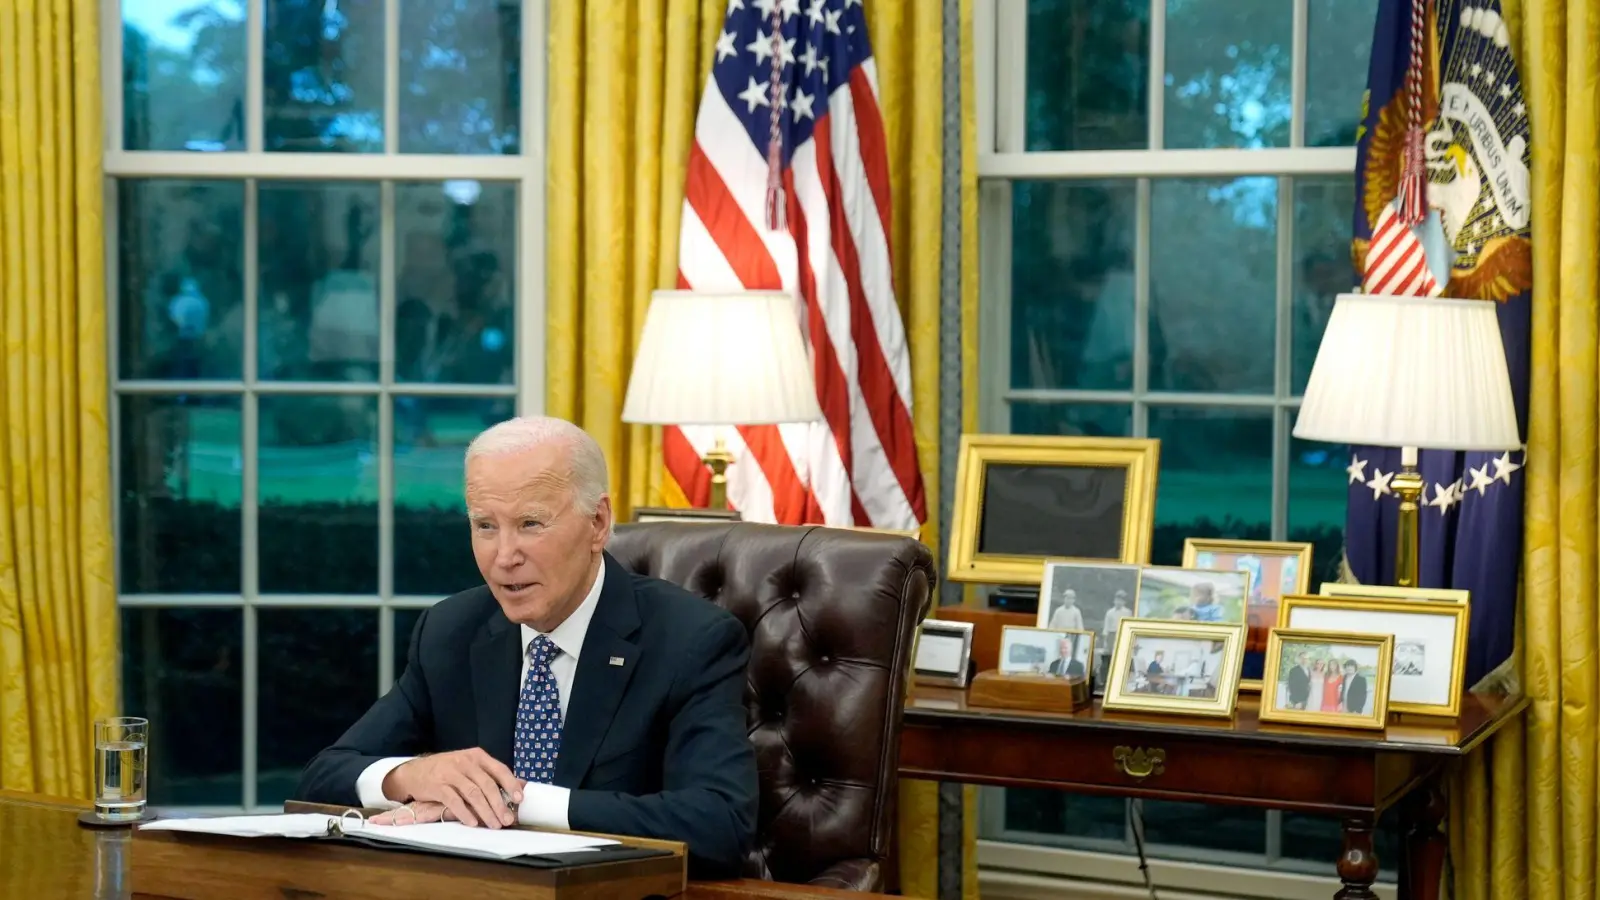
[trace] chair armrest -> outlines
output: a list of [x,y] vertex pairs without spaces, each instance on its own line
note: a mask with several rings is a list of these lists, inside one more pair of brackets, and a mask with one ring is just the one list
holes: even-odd
[[882,867],[878,861],[858,858],[838,861],[811,879],[808,884],[814,887],[826,887],[855,892],[880,892],[884,887]]

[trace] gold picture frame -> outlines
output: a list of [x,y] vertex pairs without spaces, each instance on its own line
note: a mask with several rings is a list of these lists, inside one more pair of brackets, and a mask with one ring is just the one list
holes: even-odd
[[[1259,715],[1260,722],[1269,722],[1380,730],[1386,728],[1392,670],[1393,636],[1360,633],[1286,629],[1274,627],[1269,632]],[[1361,714],[1309,708],[1309,703],[1326,699],[1326,687],[1322,698],[1317,698],[1316,683],[1306,672],[1307,707],[1296,709],[1293,704],[1292,674],[1282,666],[1285,654],[1305,645],[1336,647],[1360,647],[1373,651],[1373,671],[1369,686],[1362,684],[1371,702],[1371,711]],[[1346,687],[1341,682],[1336,700],[1343,702],[1346,690],[1354,690],[1353,685]],[[1286,697],[1280,696],[1280,679],[1287,681],[1282,690]],[[1366,679],[1358,662],[1357,675]],[[1340,657],[1334,654],[1332,658],[1336,663]]]
[[[1183,568],[1243,568],[1251,573],[1250,596],[1246,599],[1245,620],[1248,627],[1245,654],[1265,654],[1269,632],[1276,626],[1279,601],[1287,594],[1308,594],[1310,590],[1313,545],[1308,542],[1289,542],[1190,537],[1185,539],[1182,560]],[[1278,561],[1274,571],[1264,564],[1260,572],[1237,564],[1240,557],[1255,556],[1267,561]],[[1249,692],[1260,690],[1263,680],[1241,678],[1240,689]],[[1292,584],[1286,584],[1287,560],[1294,560]],[[1206,554],[1231,558],[1227,561],[1206,558]],[[1270,602],[1255,602],[1258,595],[1265,601],[1270,593]]]
[[[1185,715],[1228,718],[1233,715],[1238,696],[1238,684],[1246,627],[1241,624],[1210,623],[1128,618],[1121,621],[1112,657],[1110,677],[1103,704],[1105,710],[1175,713]],[[1168,650],[1180,651],[1186,645],[1193,645],[1182,660],[1171,661],[1165,656]],[[1206,679],[1202,683],[1202,695],[1192,695],[1196,678]],[[1198,667],[1199,675],[1191,674]]]
[[1291,595],[1281,600],[1278,626],[1285,629],[1387,634],[1395,638],[1392,654],[1394,674],[1389,687],[1389,711],[1454,718],[1459,716],[1463,688],[1470,604],[1311,595]]
[[1345,597],[1383,599],[1404,602],[1443,602],[1465,604],[1470,604],[1470,591],[1465,589],[1411,588],[1386,585],[1373,585],[1331,582],[1323,582],[1319,588],[1319,595],[1327,597]]
[[[1116,562],[1134,564],[1147,563],[1151,545],[1159,456],[1158,439],[976,434],[963,434],[960,444],[947,575],[953,581],[991,584],[1040,585],[1045,561]],[[1120,471],[1121,495],[1116,511],[1120,521],[1115,533],[1115,552],[1098,555],[1086,551],[1110,548],[1105,528],[1086,520],[1083,529],[1072,536],[1080,548],[1040,546],[1026,550],[985,547],[985,524],[1004,524],[1018,533],[995,539],[1014,541],[1019,533],[1033,539],[1044,534],[1060,536],[1071,530],[1071,523],[1052,519],[1050,528],[1039,528],[1036,521],[1056,514],[1054,510],[1032,510],[1033,516],[1014,516],[985,523],[991,471],[1003,467],[1018,469],[1079,469],[1100,477]],[[1088,484],[1081,489],[1090,495],[1101,487],[1115,491],[1116,481]],[[1105,548],[1089,548],[1090,541],[1108,541]],[[1014,496],[1021,492],[1017,484],[1008,486]]]
[[[1007,676],[1030,676],[1054,678],[1089,678],[1093,671],[1095,634],[1087,630],[1039,628],[1015,625],[1004,625],[997,660],[997,673]],[[1026,661],[1014,659],[1013,648],[1020,646],[1043,653],[1039,659]],[[1057,651],[1057,644],[1069,636],[1073,639],[1073,657],[1064,660]],[[1071,669],[1071,663],[1077,663],[1080,668],[1075,673]],[[1050,670],[1059,666],[1059,672]]]

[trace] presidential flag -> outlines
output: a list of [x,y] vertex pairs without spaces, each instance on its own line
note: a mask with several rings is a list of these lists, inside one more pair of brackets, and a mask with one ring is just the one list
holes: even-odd
[[[1380,0],[1358,151],[1353,257],[1365,292],[1481,299],[1496,303],[1520,427],[1526,436],[1531,276],[1528,119],[1509,34],[1498,0]],[[1524,453],[1421,451],[1418,466],[1425,480],[1421,526],[1421,586],[1470,589],[1472,606],[1466,677],[1473,685],[1509,658],[1512,649],[1523,532]],[[1393,584],[1397,505],[1390,483],[1400,467],[1400,450],[1353,447],[1348,468],[1347,559],[1353,574],[1363,583]]]
[[[927,519],[912,429],[909,354],[892,278],[890,186],[884,124],[878,102],[877,75],[861,0],[730,0],[700,107],[689,161],[680,237],[678,286],[698,290],[786,288],[796,299],[795,315],[806,338],[824,421],[813,424],[745,426],[724,434],[738,461],[729,469],[729,502],[748,521],[843,524],[911,531]],[[692,503],[705,503],[710,477],[700,460],[718,436],[714,428],[685,426],[665,429],[663,450],[668,471]]]

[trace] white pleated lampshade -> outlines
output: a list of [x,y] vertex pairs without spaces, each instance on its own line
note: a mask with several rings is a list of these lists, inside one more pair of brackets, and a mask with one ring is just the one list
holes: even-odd
[[622,413],[623,421],[640,424],[687,425],[741,425],[810,422],[821,418],[812,371],[800,329],[794,297],[782,291],[704,292],[666,290],[653,293],[633,367]]
[[1494,301],[1354,294],[1338,296],[1315,360],[1293,433],[1299,438],[1326,442],[1425,449],[1494,451],[1516,449],[1522,445]]

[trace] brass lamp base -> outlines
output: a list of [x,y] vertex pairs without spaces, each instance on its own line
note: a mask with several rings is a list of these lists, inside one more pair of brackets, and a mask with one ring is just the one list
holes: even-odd
[[719,434],[712,449],[707,452],[702,461],[712,472],[708,509],[722,511],[728,508],[726,492],[727,486],[726,469],[734,460],[734,456],[726,446],[724,439]]
[[1395,584],[1400,587],[1418,587],[1420,579],[1420,500],[1425,483],[1417,467],[1417,448],[1406,447],[1402,451],[1402,466],[1391,482],[1391,488],[1399,499],[1395,564]]

